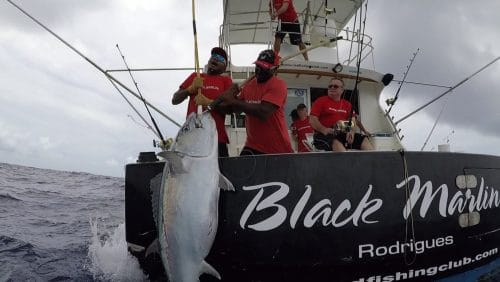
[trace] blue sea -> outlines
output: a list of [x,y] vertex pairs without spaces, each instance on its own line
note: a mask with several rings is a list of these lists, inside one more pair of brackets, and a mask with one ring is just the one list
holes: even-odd
[[124,179],[78,172],[58,171],[0,163],[0,282],[7,281],[148,281],[140,269],[137,260],[128,253],[125,239],[124,216]]

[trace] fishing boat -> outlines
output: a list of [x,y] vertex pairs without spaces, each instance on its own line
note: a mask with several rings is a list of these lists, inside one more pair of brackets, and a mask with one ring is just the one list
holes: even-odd
[[[379,103],[381,92],[392,80],[392,75],[360,67],[360,63],[372,54],[372,38],[364,34],[362,26],[349,29],[346,24],[354,17],[362,23],[364,0],[294,0],[295,7],[300,16],[303,40],[308,45],[309,61],[303,60],[296,47],[284,41],[280,56],[285,57],[276,74],[287,83],[288,95],[285,112],[289,112],[300,103],[311,106],[315,99],[327,93],[326,87],[332,77],[341,77],[345,83],[345,99],[350,100],[363,123],[373,134],[370,138],[375,151],[322,152],[309,143],[311,153],[238,156],[245,141],[244,115],[227,116],[227,129],[230,136],[230,157],[219,159],[220,171],[234,184],[235,192],[221,192],[219,204],[219,224],[214,244],[206,260],[220,272],[224,281],[376,281],[425,280],[469,281],[498,279],[500,270],[500,156],[450,152],[446,150],[437,152],[405,151],[397,125]],[[126,236],[129,252],[138,258],[144,270],[152,277],[161,277],[163,270],[160,256],[146,255],[146,248],[155,240],[157,233],[152,213],[150,181],[162,172],[166,161],[158,160],[154,152],[141,152],[137,162],[126,165]],[[232,55],[232,48],[241,44],[254,45],[261,50],[272,45],[278,22],[270,20],[267,1],[223,0],[224,17],[219,38],[220,45]],[[226,73],[239,84],[252,76],[255,66],[240,66],[231,64]],[[212,281],[212,277],[202,275],[201,281]]]

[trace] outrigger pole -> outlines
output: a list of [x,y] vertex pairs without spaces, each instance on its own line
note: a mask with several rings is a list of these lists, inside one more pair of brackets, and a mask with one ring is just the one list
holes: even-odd
[[153,109],[158,113],[167,119],[171,122],[181,128],[181,125],[157,108],[141,97],[103,69],[71,45],[39,21],[10,0],[6,0],[8,2],[28,17],[44,29],[51,34],[68,47],[93,66],[102,73],[108,78],[126,90],[137,98],[145,103]]
[[481,68],[452,87],[440,95],[408,114],[399,120],[395,122],[395,126],[409,117],[423,109],[442,97],[451,92],[458,87],[464,83],[468,80],[482,71],[500,59],[500,55],[492,61]]

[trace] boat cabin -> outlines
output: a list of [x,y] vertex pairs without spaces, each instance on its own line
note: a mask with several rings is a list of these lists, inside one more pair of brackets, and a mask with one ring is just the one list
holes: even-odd
[[[282,63],[276,74],[286,82],[288,89],[288,95],[285,110],[288,127],[292,122],[290,113],[298,104],[304,103],[310,111],[314,99],[327,94],[327,86],[332,77],[343,78],[345,85],[344,99],[349,100],[367,130],[372,133],[371,140],[375,150],[398,150],[402,148],[401,140],[395,125],[379,104],[381,91],[392,79],[392,75],[384,74],[371,70],[357,67],[358,63],[363,64],[372,54],[371,37],[346,28],[347,22],[361,6],[362,1],[335,1],[325,8],[326,1],[293,1],[299,18],[302,39],[308,50],[309,61],[305,61],[297,46],[291,45],[288,36],[284,38],[280,52]],[[240,45],[254,46],[256,52],[266,49],[272,49],[276,30],[280,28],[282,22],[270,19],[268,1],[237,1],[224,1],[225,13],[219,38],[220,46],[226,49],[230,58],[234,55],[232,51]],[[246,140],[244,114],[234,114],[226,117],[226,127],[230,139],[229,150],[230,156],[238,156]],[[243,66],[235,65],[231,59],[227,71],[235,83],[241,83],[254,74],[254,65]],[[292,145],[296,150],[297,144],[292,137]],[[248,58],[249,63],[256,58]],[[357,76],[359,84],[355,84]]]

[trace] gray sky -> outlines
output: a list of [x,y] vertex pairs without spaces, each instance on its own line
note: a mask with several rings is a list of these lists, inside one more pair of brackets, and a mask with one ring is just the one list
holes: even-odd
[[[0,4],[0,117],[0,162],[64,170],[82,171],[106,175],[123,176],[125,164],[136,160],[139,151],[155,151],[152,145],[153,134],[145,128],[140,120],[102,74],[3,0]],[[396,79],[401,79],[413,52],[420,50],[407,77],[408,81],[453,86],[500,55],[500,37],[498,36],[500,1],[430,0],[409,1],[395,0],[377,0],[368,2],[368,17],[366,23],[366,33],[373,37],[375,68],[382,73],[393,73]],[[190,1],[82,0],[16,0],[18,4],[104,69],[115,69],[124,67],[115,45],[119,44],[131,68],[152,67],[190,67],[194,65]],[[500,110],[499,80],[500,63],[496,63],[457,89],[451,94],[400,124],[404,135],[403,143],[408,150],[419,150],[445,102],[445,107],[439,123],[426,148],[434,150],[449,137],[452,150],[500,155]],[[189,72],[135,72],[135,77],[145,98],[180,123],[184,121],[186,105],[170,106],[171,96]],[[210,0],[198,0],[197,19],[200,63],[205,65],[210,48],[217,45],[219,28],[222,21],[222,1]],[[397,120],[434,97],[442,93],[447,89],[403,85],[398,102],[391,112]],[[174,138],[177,128],[161,116],[155,115],[164,135]],[[395,94],[398,84],[393,82],[383,93],[380,103]],[[133,86],[126,73],[115,74],[125,84]],[[144,107],[133,98],[129,97],[144,114]],[[246,64],[252,63],[253,55]]]

